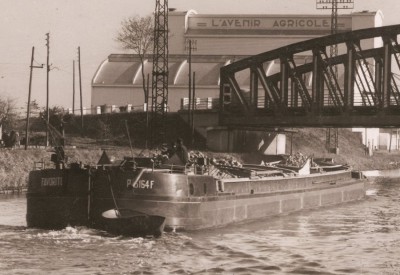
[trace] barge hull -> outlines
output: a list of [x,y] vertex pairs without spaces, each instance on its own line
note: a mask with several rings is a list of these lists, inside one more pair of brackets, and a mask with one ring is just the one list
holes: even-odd
[[28,227],[59,229],[69,225],[84,225],[100,229],[104,228],[103,212],[115,208],[123,208],[141,212],[149,215],[165,217],[165,230],[193,230],[218,227],[233,223],[292,213],[298,211],[340,204],[359,200],[365,197],[364,185],[366,180],[359,177],[353,179],[351,171],[344,171],[322,174],[292,177],[243,178],[224,180],[217,180],[210,176],[175,174],[152,171],[122,171],[118,169],[107,171],[100,168],[94,172],[83,169],[51,169],[31,172],[27,197],[27,219]]
[[[364,181],[355,181],[337,186],[331,186],[324,188],[317,188],[314,190],[300,190],[261,194],[208,196],[200,199],[192,198],[176,200],[150,200],[143,197],[138,197],[135,199],[128,199],[120,200],[124,207],[141,211],[146,211],[150,213],[157,213],[162,216],[166,217],[165,230],[195,230],[207,228],[218,227],[237,222],[287,214],[303,210],[314,209],[336,205],[363,199],[365,196]],[[108,200],[105,198],[101,204],[106,204]]]

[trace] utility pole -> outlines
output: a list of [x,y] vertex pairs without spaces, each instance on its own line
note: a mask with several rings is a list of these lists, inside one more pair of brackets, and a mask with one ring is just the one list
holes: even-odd
[[189,79],[188,80],[188,124],[191,125],[191,113],[192,93],[191,85],[192,73],[191,67],[192,61],[191,63],[192,47],[192,40],[190,39],[188,39],[188,54],[189,52],[188,59],[189,70],[188,75]]
[[192,83],[192,51],[198,50],[197,49],[196,44],[196,40],[188,39],[187,39],[185,47],[188,52],[188,78],[189,76],[188,83],[188,124],[191,125],[192,119],[193,102]]
[[[317,0],[316,5],[317,9],[331,9],[331,34],[337,34],[338,30],[338,9],[354,9],[354,0]],[[338,128],[326,128],[326,148],[330,153],[333,148],[337,155],[339,148],[339,143],[338,145],[339,135]],[[338,55],[338,49],[337,44],[330,45],[330,60],[331,60]],[[338,79],[338,73],[337,66],[333,66],[333,77]],[[332,85],[331,89],[332,89],[333,94],[336,94],[336,86]],[[332,78],[331,74],[327,77]],[[334,83],[331,78],[331,83]]]
[[80,98],[80,102],[81,120],[81,134],[83,137],[84,133],[84,129],[83,112],[83,107],[82,90],[81,73],[81,60],[80,51],[80,47],[78,47],[78,62],[79,80]]
[[[48,33],[46,33],[46,42],[47,52],[46,71],[46,118],[47,124],[48,126],[49,122],[49,78],[50,66],[49,62],[50,44],[50,34]],[[46,147],[50,146],[49,145],[49,132],[48,127],[47,125],[46,127]]]
[[192,107],[191,124],[191,128],[192,134],[191,132],[192,138],[192,145],[194,145],[195,137],[195,129],[194,116],[196,108],[195,105],[196,100],[195,93],[196,95],[195,86],[195,72],[193,72],[193,84],[192,101]]
[[146,125],[145,142],[145,149],[148,149],[149,131],[149,74],[147,74],[146,91],[145,97],[145,101],[146,111],[145,109],[146,115]]
[[[338,154],[337,150],[339,149],[338,140],[339,139],[338,128],[328,128],[327,131],[326,135],[327,135],[326,141],[327,143],[326,148],[327,146],[328,151],[332,151],[332,147],[334,151],[334,152]],[[338,29],[337,27],[338,13],[338,0],[332,0],[331,7],[331,34],[336,34]],[[331,60],[338,55],[338,48],[336,44],[332,44],[330,48],[330,58]],[[338,73],[337,66],[333,66],[334,77],[338,78]],[[332,86],[333,92],[335,95],[336,93],[336,89],[335,85]]]
[[73,60],[73,93],[72,112],[74,116],[75,113],[75,60]]
[[33,68],[43,68],[43,64],[40,66],[33,66],[34,58],[34,47],[32,47],[32,51],[30,68],[30,72],[29,87],[28,96],[27,111],[26,128],[25,137],[26,135],[25,144],[25,150],[27,150],[29,143],[29,128],[30,110],[31,96],[32,78]]

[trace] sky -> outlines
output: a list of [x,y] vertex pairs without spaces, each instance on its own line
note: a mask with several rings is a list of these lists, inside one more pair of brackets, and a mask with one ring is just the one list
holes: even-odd
[[[155,0],[0,0],[0,50],[2,54],[0,58],[0,98],[13,98],[21,108],[26,108],[28,99],[30,64],[32,47],[35,47],[34,65],[39,66],[46,63],[46,33],[50,33],[50,58],[51,70],[49,74],[49,106],[60,106],[66,108],[72,107],[73,59],[77,65],[78,53],[77,48],[80,47],[81,59],[83,106],[90,107],[91,81],[97,69],[103,60],[111,53],[126,53],[115,40],[116,35],[123,19],[136,15],[143,16],[151,14],[155,8]],[[223,14],[308,14],[322,13],[329,14],[330,11],[316,10],[316,0],[168,0],[168,7],[183,11],[193,9],[202,14],[214,13]],[[354,0],[354,12],[366,10],[373,11],[381,10],[384,15],[384,25],[400,24],[400,17],[398,13],[400,9],[400,0]],[[37,101],[41,107],[46,106],[46,69],[35,68],[33,71],[31,99]],[[78,69],[76,66],[75,107],[79,106],[79,94]],[[352,11],[339,10],[339,14],[348,13]]]

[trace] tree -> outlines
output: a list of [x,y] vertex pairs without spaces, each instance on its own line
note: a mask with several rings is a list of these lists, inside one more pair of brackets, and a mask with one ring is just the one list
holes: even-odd
[[40,108],[38,103],[36,99],[35,99],[30,102],[30,115],[32,115],[32,114],[36,116],[39,115],[40,109],[42,108]]
[[154,37],[154,20],[153,16],[149,15],[150,16],[143,17],[135,16],[125,19],[121,23],[121,28],[117,34],[116,41],[120,43],[124,49],[133,50],[139,57],[141,63],[142,83],[144,94],[145,101],[147,104],[147,96],[149,91],[147,90],[144,72],[144,64],[145,56],[150,53],[153,47]]
[[65,112],[64,108],[59,106],[54,106],[50,108],[49,109],[49,123],[55,127],[57,128],[63,123],[63,119]]
[[13,99],[9,98],[3,99],[5,98],[0,97],[0,125],[2,125],[4,129],[5,128],[11,129],[15,128],[18,117],[18,113],[16,105],[16,101]]

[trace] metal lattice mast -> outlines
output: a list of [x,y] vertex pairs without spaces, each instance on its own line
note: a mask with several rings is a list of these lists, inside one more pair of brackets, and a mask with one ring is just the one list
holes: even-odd
[[[328,128],[327,131],[326,146],[329,151],[331,147],[332,148],[337,148],[339,147],[338,142],[339,136],[338,132],[338,128]],[[331,15],[331,34],[336,34],[338,29],[337,27],[338,15],[338,4],[337,0],[332,0]],[[336,44],[332,44],[330,48],[330,60],[338,55],[338,48]],[[338,71],[337,66],[333,66],[333,70],[334,76],[337,80],[338,78]],[[336,86],[334,85],[332,86],[333,92],[333,94],[336,94]]]
[[[326,9],[331,8],[331,34],[337,34],[338,30],[338,8],[343,9],[352,9],[354,4],[353,0],[317,0],[317,9]],[[326,147],[328,151],[332,148],[338,148],[338,142],[339,136],[337,128],[333,129],[328,128],[326,132]],[[330,47],[330,60],[338,55],[338,48],[337,44],[332,44]],[[333,70],[333,75],[327,75],[330,79],[330,83],[333,83],[332,78],[338,79],[338,71],[337,66],[331,66]],[[336,95],[336,86],[332,84],[331,90],[332,88],[332,94]]]
[[[337,34],[338,28],[338,24],[337,26],[338,20],[338,0],[332,0],[331,15],[331,34]],[[333,44],[330,48],[330,58],[336,57],[338,54],[338,49],[337,44]],[[334,74],[337,78],[338,74],[337,66],[333,66],[334,72]],[[337,87],[333,87],[334,89]]]
[[168,101],[168,0],[156,0],[156,5],[154,17],[155,22],[154,27],[154,41],[153,60],[152,83],[152,104],[151,109],[152,113],[151,124],[151,137],[153,145],[159,144],[165,140],[166,129],[165,124]]

